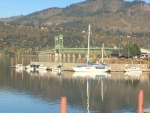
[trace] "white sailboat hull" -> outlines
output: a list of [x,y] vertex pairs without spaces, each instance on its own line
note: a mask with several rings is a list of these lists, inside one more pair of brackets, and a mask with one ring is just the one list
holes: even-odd
[[84,66],[82,67],[73,67],[73,70],[76,72],[107,72],[109,70],[106,68],[97,68],[93,66],[92,67],[88,66]]
[[136,72],[139,73],[137,72],[141,73],[143,71],[141,70],[133,70],[125,69],[126,72]]
[[124,72],[142,72],[142,70],[138,67],[132,67],[124,70],[126,71]]

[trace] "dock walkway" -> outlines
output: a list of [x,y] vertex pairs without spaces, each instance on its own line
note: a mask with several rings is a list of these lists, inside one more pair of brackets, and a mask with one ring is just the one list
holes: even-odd
[[[109,64],[110,68],[111,66],[111,71],[114,72],[123,72],[125,68],[127,68],[131,66],[131,64],[118,64],[112,63],[114,64]],[[62,67],[64,71],[73,71],[72,67],[80,65],[85,65],[85,63],[63,63],[62,65],[64,66]],[[43,64],[49,68],[55,65],[57,65],[61,63],[49,62],[31,62],[31,64]],[[137,66],[141,68],[143,70],[141,71],[145,71],[148,72],[146,71],[150,72],[150,69],[149,69],[147,64],[135,64],[135,66]]]

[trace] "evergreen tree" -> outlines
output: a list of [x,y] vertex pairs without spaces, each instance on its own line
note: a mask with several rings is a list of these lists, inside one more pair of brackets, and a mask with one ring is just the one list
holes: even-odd
[[140,56],[141,54],[141,52],[139,46],[136,44],[131,44],[133,45],[129,45],[125,46],[123,50],[122,55],[128,57]]
[[141,52],[139,46],[136,44],[134,44],[130,46],[130,52],[131,56],[137,56],[141,55]]

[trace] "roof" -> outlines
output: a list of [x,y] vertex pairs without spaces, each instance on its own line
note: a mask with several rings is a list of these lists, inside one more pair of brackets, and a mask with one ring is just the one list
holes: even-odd
[[112,49],[111,54],[119,54],[119,50],[121,54],[122,50],[115,49],[117,50],[113,50]]
[[141,48],[140,51],[141,49],[141,53],[150,53],[150,50],[148,49]]

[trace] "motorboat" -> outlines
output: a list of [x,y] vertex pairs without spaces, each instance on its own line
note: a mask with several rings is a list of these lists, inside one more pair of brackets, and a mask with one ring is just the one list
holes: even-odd
[[16,64],[15,67],[16,68],[22,67],[22,64]]
[[60,64],[56,65],[55,65],[50,68],[52,72],[56,72],[61,73],[62,69],[61,70],[62,65]]
[[28,70],[34,71],[37,70],[35,71],[42,70],[47,70],[49,68],[47,67],[42,64],[39,65],[35,64],[30,64],[24,67]]
[[37,70],[47,70],[49,68],[47,67],[42,64],[40,65],[36,65],[35,68]]
[[26,66],[25,65],[25,69],[29,71],[35,71],[36,69],[36,65],[34,64],[30,64]]
[[21,70],[25,68],[22,64],[16,64],[15,67],[16,69],[20,69]]

